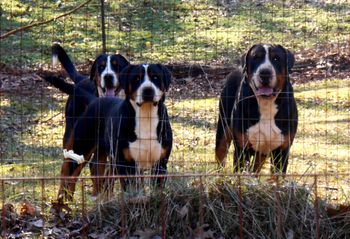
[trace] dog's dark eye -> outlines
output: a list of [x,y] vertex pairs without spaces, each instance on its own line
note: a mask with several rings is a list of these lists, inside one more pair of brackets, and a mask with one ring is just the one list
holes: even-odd
[[113,61],[112,62],[113,65],[117,65],[117,61],[115,60]]
[[278,56],[274,56],[272,60],[275,62],[279,62],[280,58]]
[[264,57],[264,55],[262,54],[256,54],[252,57],[255,59],[260,60],[258,59],[263,59]]

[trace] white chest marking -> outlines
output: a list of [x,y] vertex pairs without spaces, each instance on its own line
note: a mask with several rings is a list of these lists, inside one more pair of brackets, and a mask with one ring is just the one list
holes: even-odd
[[139,108],[135,103],[134,108],[136,112],[136,120],[135,131],[137,138],[137,140],[129,144],[129,149],[132,157],[135,161],[140,169],[150,169],[160,158],[162,152],[162,148],[161,144],[157,141],[157,129],[159,118],[157,113],[158,109],[158,106],[153,106],[153,104],[144,104]]
[[277,148],[282,145],[284,138],[282,134],[280,129],[276,126],[274,118],[277,112],[277,106],[273,100],[263,99],[258,99],[259,104],[260,118],[258,123],[250,127],[247,131],[248,139],[251,144],[253,149],[258,152],[265,155],[269,154],[273,150]]

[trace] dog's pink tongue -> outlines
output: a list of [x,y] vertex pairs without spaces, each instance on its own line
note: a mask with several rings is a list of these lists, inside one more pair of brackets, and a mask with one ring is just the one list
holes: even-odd
[[273,93],[273,89],[268,87],[261,87],[263,88],[259,88],[257,92],[258,95],[271,95]]
[[106,89],[105,96],[106,97],[114,97],[115,95],[115,89],[111,88],[113,89]]

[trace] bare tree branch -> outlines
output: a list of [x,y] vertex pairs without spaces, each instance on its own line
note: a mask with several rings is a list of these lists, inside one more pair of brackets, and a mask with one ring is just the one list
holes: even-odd
[[0,39],[3,39],[16,33],[41,25],[49,23],[58,19],[64,17],[73,13],[81,8],[93,0],[87,0],[87,1],[81,4],[69,11],[63,14],[52,18],[48,20],[43,21],[34,23],[29,25],[12,30],[0,36]]

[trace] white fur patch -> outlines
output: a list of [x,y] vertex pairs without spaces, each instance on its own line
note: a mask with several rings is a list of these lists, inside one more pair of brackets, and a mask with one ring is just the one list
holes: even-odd
[[129,143],[129,149],[132,157],[135,161],[140,169],[149,169],[153,167],[157,161],[159,161],[162,151],[162,145],[158,142],[157,137],[157,127],[159,122],[158,111],[158,106],[154,106],[152,103],[148,103],[144,104],[140,107],[132,102],[134,108],[136,112],[136,119],[135,132],[137,139],[135,142]]
[[102,88],[105,88],[105,85],[104,76],[108,74],[113,76],[113,86],[117,86],[118,83],[119,85],[118,79],[116,74],[113,70],[111,64],[111,56],[108,56],[107,59],[106,66],[104,70],[102,71],[100,79],[101,82],[100,83]]
[[260,71],[264,69],[268,69],[271,70],[272,76],[269,87],[273,88],[276,86],[277,82],[276,72],[269,58],[269,46],[265,45],[263,45],[264,48],[266,53],[265,55],[265,59],[263,63],[259,65],[259,66],[253,74],[252,78],[256,88],[260,88],[261,86]]
[[52,57],[52,64],[54,68],[58,63],[58,57],[55,53]]
[[276,126],[274,118],[278,110],[274,100],[268,99],[258,99],[260,115],[260,118],[258,123],[250,127],[247,131],[248,139],[251,144],[253,149],[258,152],[265,155],[269,154],[273,150],[281,146],[284,140],[284,136],[282,135],[281,130]]

